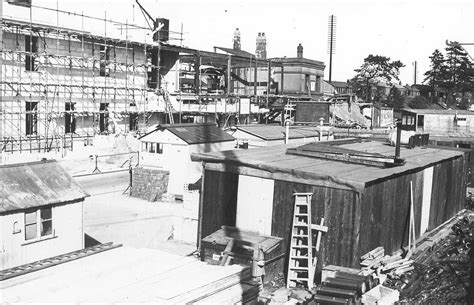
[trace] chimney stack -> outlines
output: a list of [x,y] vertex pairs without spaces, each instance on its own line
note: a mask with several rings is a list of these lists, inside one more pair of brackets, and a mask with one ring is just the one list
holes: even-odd
[[234,30],[233,45],[233,49],[236,50],[241,50],[241,35],[239,29],[240,28],[236,28],[235,32]]
[[265,59],[267,58],[266,49],[266,38],[265,33],[262,32],[262,33],[259,32],[257,37],[256,40],[256,57],[260,59]]
[[297,58],[303,58],[303,47],[301,43],[300,43],[297,48]]

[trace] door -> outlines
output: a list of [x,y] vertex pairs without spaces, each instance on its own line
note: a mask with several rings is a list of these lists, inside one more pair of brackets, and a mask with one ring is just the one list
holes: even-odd
[[274,180],[248,176],[239,175],[238,191],[237,198],[237,204],[236,227],[242,230],[252,231],[264,235],[271,235],[273,204]]

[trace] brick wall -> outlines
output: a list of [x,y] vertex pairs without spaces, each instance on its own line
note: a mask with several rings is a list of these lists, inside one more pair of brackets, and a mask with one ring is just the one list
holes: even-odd
[[156,201],[161,199],[163,194],[167,192],[169,177],[169,172],[161,170],[145,168],[141,167],[138,167],[133,169],[131,196],[144,199],[150,201]]

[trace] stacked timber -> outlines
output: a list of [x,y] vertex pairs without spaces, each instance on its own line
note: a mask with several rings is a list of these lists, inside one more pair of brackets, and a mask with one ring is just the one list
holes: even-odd
[[401,254],[389,255],[385,255],[384,248],[382,247],[378,247],[365,254],[361,258],[361,274],[366,275],[374,274],[383,282],[386,276],[392,277],[396,277],[401,275],[406,272],[414,270],[413,263],[414,261],[407,257],[403,258]]

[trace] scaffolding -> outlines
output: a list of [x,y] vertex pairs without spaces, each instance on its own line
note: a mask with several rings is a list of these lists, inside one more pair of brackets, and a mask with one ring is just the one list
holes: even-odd
[[[1,153],[45,151],[71,149],[79,142],[89,145],[95,135],[134,132],[140,134],[146,132],[151,125],[161,123],[214,121],[222,127],[238,123],[249,123],[258,119],[261,123],[278,116],[279,106],[272,107],[273,103],[282,103],[295,98],[278,95],[278,91],[271,87],[271,67],[279,65],[278,61],[258,59],[252,54],[226,54],[196,50],[182,46],[183,34],[169,31],[169,34],[178,34],[179,46],[159,41],[150,41],[149,27],[109,20],[105,12],[104,19],[55,9],[35,7],[55,12],[56,16],[56,26],[33,22],[30,9],[29,21],[3,18],[0,27],[2,40],[0,81],[1,97]],[[81,30],[59,26],[59,14],[80,18]],[[103,32],[99,34],[86,31],[83,26],[90,20],[103,23]],[[129,40],[131,31],[143,32],[143,42]],[[120,28],[121,39],[108,34],[115,28]]]
[[[149,47],[145,41],[141,43],[128,40],[128,31],[140,27],[114,21],[112,25],[124,28],[126,40],[107,37],[107,26],[110,20],[75,14],[81,18],[81,24],[83,29],[85,19],[91,18],[102,21],[104,25],[104,35],[95,35],[82,29],[78,30],[60,27],[58,22],[56,26],[33,23],[30,10],[30,22],[3,18],[1,28],[3,41],[0,85],[1,91],[1,152],[30,151],[46,151],[72,148],[74,141],[84,140],[87,144],[94,135],[120,132],[139,131],[146,128],[147,101],[150,94],[156,93],[147,86],[149,69],[160,69],[149,62],[147,55]],[[56,10],[57,15],[65,11]]]

